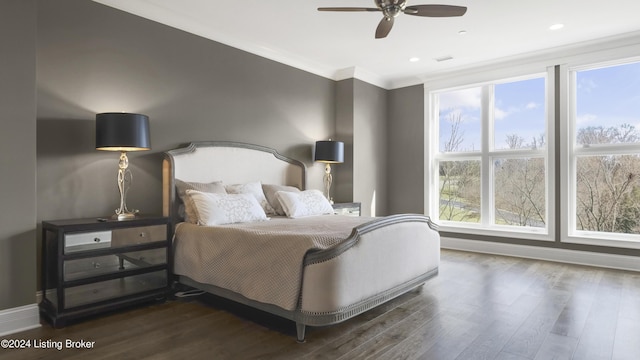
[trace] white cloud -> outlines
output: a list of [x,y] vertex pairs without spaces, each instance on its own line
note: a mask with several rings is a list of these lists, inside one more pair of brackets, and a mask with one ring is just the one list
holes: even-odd
[[598,87],[594,80],[592,79],[586,78],[582,78],[578,81],[577,88],[581,91],[582,91],[586,93],[590,93],[591,91],[592,90],[597,88]]
[[511,115],[529,110],[533,110],[539,107],[539,104],[535,102],[531,102],[519,107],[510,107],[505,110],[500,108],[496,105],[494,112],[494,118],[497,120],[501,120]]
[[[463,109],[470,109],[477,110],[481,108],[481,89],[479,86],[478,88],[474,88],[452,91],[439,94],[439,108],[442,113],[451,114],[463,114],[468,122],[475,120],[468,116],[469,112]],[[533,110],[540,107],[540,104],[532,101],[523,105],[513,106],[506,109],[500,107],[497,103],[494,108],[494,120],[502,120],[513,114],[529,110]]]
[[497,120],[501,120],[505,118],[513,112],[509,111],[506,111],[501,109],[496,106],[494,109],[494,119]]
[[468,108],[479,109],[481,106],[481,88],[473,88],[454,91],[444,93],[440,94],[439,99],[439,106],[441,110],[445,110],[459,108]]
[[576,118],[576,124],[579,125],[587,125],[594,122],[598,119],[598,116],[594,114],[579,114]]

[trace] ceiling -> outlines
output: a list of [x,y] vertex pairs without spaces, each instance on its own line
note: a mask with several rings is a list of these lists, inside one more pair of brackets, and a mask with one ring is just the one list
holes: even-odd
[[[640,33],[640,0],[463,0],[408,0],[408,6],[431,3],[465,6],[469,9],[464,16],[453,18],[428,18],[399,14],[389,37],[382,39],[374,39],[375,28],[383,16],[378,12],[318,12],[317,7],[375,7],[374,0],[247,0],[243,1],[199,0],[93,0],[100,3],[235,47],[334,80],[356,77],[387,89],[416,84],[433,75],[553,49],[579,43],[605,42],[613,38],[639,37]],[[560,23],[565,25],[561,30],[550,30],[549,26]],[[435,59],[452,57],[444,62]],[[420,58],[412,63],[409,58]]]

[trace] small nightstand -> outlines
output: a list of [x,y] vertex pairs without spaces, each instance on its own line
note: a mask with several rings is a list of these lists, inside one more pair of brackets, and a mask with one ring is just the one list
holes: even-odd
[[360,216],[361,212],[361,202],[352,202],[350,203],[336,203],[332,204],[335,214],[339,215]]
[[42,223],[42,300],[40,304],[40,313],[51,322],[54,327],[64,327],[68,321],[75,320],[126,306],[144,302],[165,300],[169,292],[169,275],[171,262],[169,224],[168,217],[140,217],[130,220],[121,221],[113,220],[99,221],[95,218],[70,220],[46,221]]

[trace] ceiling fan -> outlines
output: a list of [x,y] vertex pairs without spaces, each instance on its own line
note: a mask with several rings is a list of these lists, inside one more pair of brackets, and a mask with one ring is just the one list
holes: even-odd
[[375,38],[385,38],[389,33],[393,26],[395,17],[402,13],[409,15],[428,17],[455,17],[464,15],[467,11],[467,7],[448,5],[422,5],[406,6],[406,0],[374,0],[377,8],[357,7],[320,7],[317,11],[335,11],[358,12],[364,11],[371,12],[382,12],[384,16],[376,29]]

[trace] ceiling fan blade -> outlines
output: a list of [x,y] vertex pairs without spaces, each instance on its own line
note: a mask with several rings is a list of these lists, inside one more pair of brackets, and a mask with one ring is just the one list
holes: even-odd
[[392,17],[383,17],[376,30],[375,37],[377,39],[381,38],[385,38],[388,35],[392,28],[394,23],[394,18]]
[[356,7],[321,7],[316,10],[321,11],[346,11],[350,12],[361,11],[372,11],[370,12],[377,11],[382,11],[378,8],[374,8]]
[[408,6],[404,9],[404,13],[408,15],[420,16],[427,17],[452,17],[461,16],[465,14],[468,8],[463,6],[443,5],[416,5],[414,6]]

